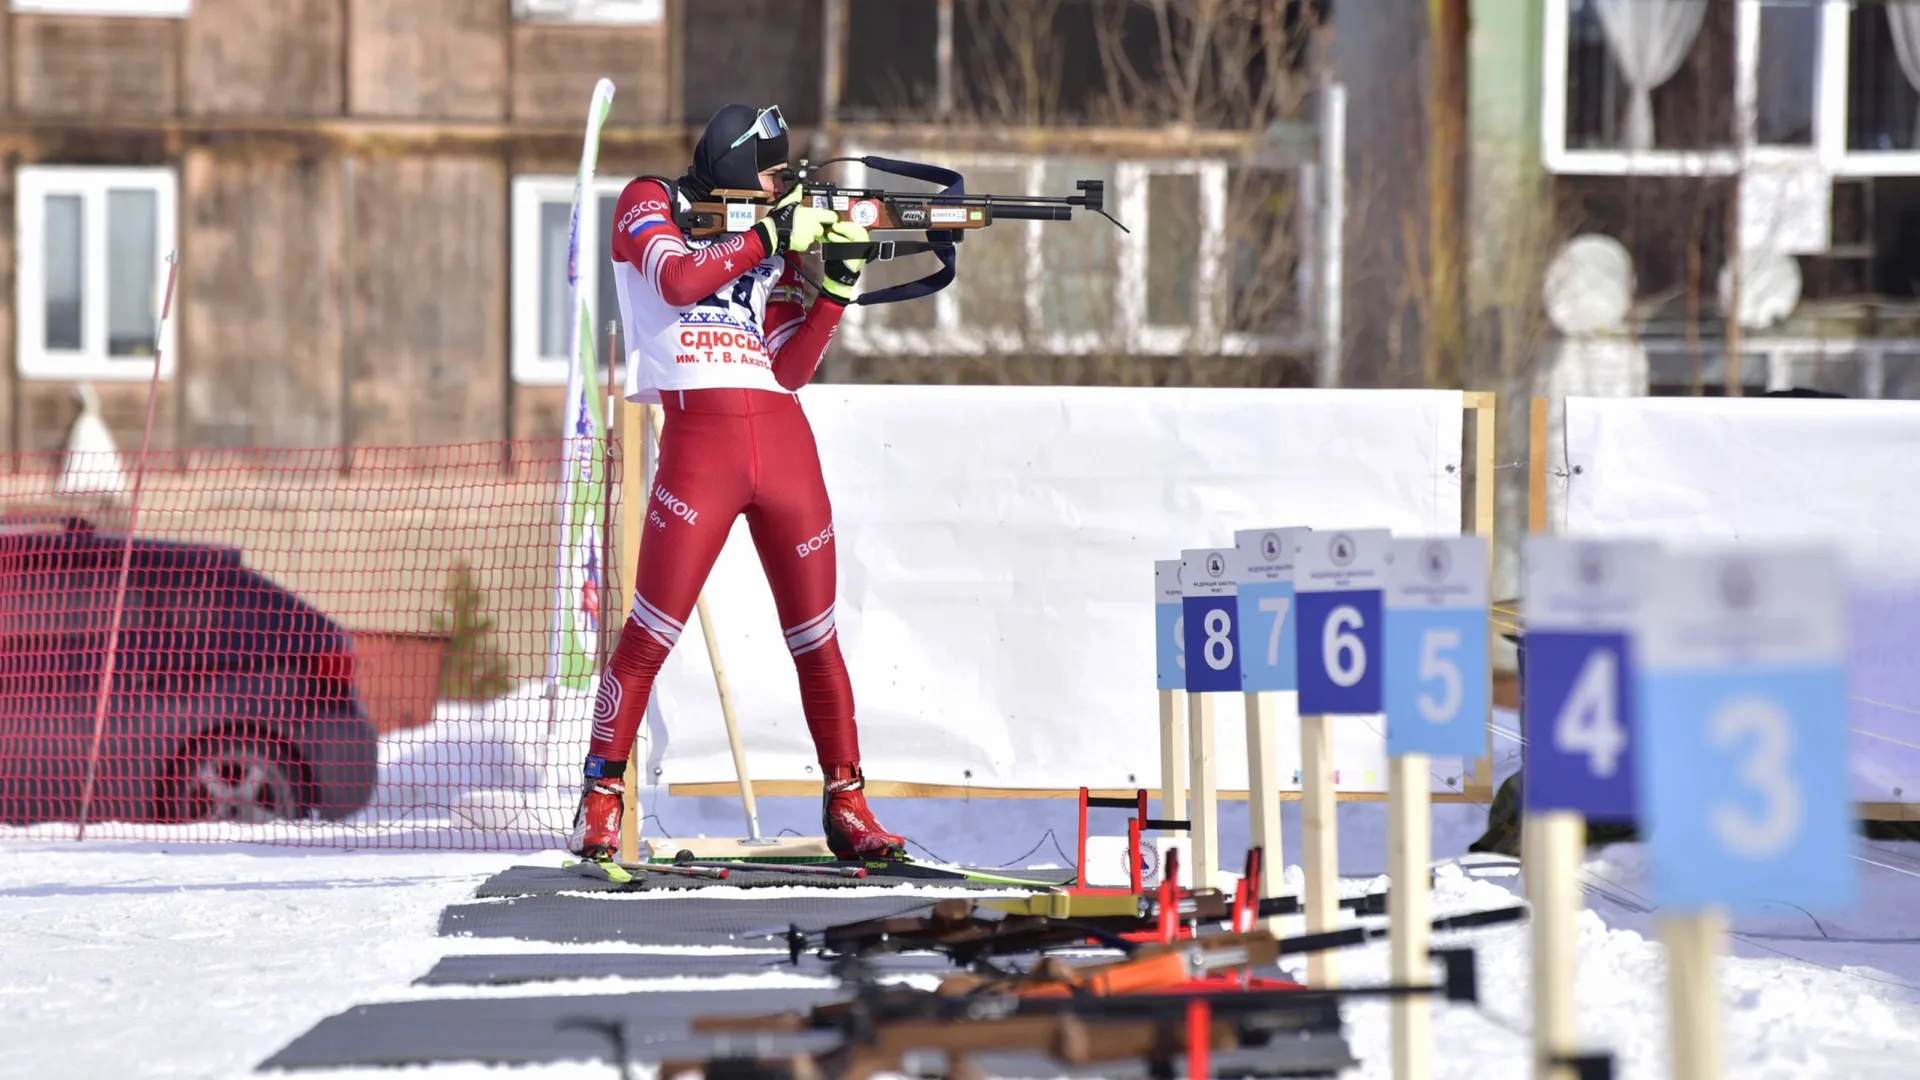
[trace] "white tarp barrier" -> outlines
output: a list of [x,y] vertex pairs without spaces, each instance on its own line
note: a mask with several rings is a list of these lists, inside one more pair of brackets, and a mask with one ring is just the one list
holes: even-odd
[[1675,541],[1829,542],[1845,553],[1855,593],[1851,669],[1854,797],[1872,801],[1920,801],[1920,402],[1797,398],[1566,398],[1566,536],[1633,536]]
[[[1457,535],[1461,516],[1462,394],[1438,391],[817,385],[803,391],[835,508],[839,632],[856,696],[863,757],[873,778],[942,785],[1031,788],[1159,786],[1152,563],[1197,546],[1232,543],[1234,529],[1286,525],[1390,529],[1409,534]],[[737,524],[706,588],[754,779],[816,779],[815,759],[772,599],[743,520]],[[691,620],[659,679],[648,772],[667,783],[730,782],[734,774],[706,649]],[[1217,783],[1244,789],[1246,770],[1242,698],[1234,693],[1216,702]],[[1378,723],[1342,721],[1343,759],[1384,767]],[[1280,754],[1290,774],[1298,745]]]

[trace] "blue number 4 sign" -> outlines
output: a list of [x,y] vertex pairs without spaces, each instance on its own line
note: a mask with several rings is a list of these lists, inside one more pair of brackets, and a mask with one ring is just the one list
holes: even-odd
[[1526,751],[1523,805],[1527,811],[1571,810],[1599,820],[1628,820],[1635,810],[1632,677],[1627,635],[1623,632],[1531,631],[1525,635],[1524,733]]

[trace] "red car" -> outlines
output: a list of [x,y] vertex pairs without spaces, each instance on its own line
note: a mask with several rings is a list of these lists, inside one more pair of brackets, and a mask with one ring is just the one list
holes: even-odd
[[[172,822],[212,820],[257,822],[281,818],[341,819],[369,803],[378,771],[376,734],[355,686],[351,636],[324,614],[244,563],[235,547],[135,538],[89,821]],[[53,528],[0,526],[0,824],[78,820],[125,537],[98,531],[85,519],[69,518]]]

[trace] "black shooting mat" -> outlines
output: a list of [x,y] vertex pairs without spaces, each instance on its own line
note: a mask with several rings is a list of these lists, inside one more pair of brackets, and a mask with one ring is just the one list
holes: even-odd
[[[815,955],[802,955],[796,966],[785,951],[723,954],[649,953],[580,953],[519,953],[463,954],[444,957],[426,974],[415,980],[415,985],[504,986],[530,983],[613,978],[638,979],[686,977],[713,977],[777,973],[824,977],[832,975],[834,966]],[[912,974],[945,974],[962,970],[944,955],[928,953],[873,956],[866,962],[869,969],[881,977]]]
[[650,893],[695,891],[716,887],[757,888],[802,888],[813,889],[885,887],[963,892],[986,891],[1004,892],[1037,891],[1045,888],[1055,871],[1019,872],[1034,877],[1034,886],[968,880],[874,875],[861,879],[812,874],[803,875],[735,869],[723,880],[655,872],[636,882],[618,883],[587,877],[564,868],[551,866],[515,865],[493,876],[476,888],[475,896],[480,899],[572,893]]
[[[520,1065],[574,1061],[616,1062],[623,1042],[629,1061],[651,1064],[670,1059],[702,1059],[730,1051],[766,1054],[825,1049],[836,1042],[833,1033],[696,1035],[689,1030],[690,1018],[700,1015],[762,1015],[801,1010],[818,1003],[847,999],[847,991],[821,987],[538,997],[486,997],[395,1002],[356,1006],[327,1018],[259,1065],[259,1071],[464,1063]],[[1216,1076],[1330,1076],[1356,1064],[1343,1037],[1335,1031],[1287,1035],[1262,1048],[1213,1054]],[[1137,1060],[1068,1067],[1035,1053],[997,1052],[976,1056],[989,1075],[1008,1078],[1061,1076],[1140,1077],[1148,1072]]]
[[451,906],[442,911],[438,932],[442,936],[466,936],[575,944],[611,942],[659,946],[687,945],[780,947],[781,942],[750,939],[742,935],[796,926],[803,931],[816,931],[844,923],[928,912],[940,898],[915,890],[912,894],[844,896],[797,895],[717,899],[697,894],[594,896],[568,895],[530,896]]
[[[485,997],[407,1001],[358,1005],[324,1019],[259,1065],[258,1070],[379,1066],[464,1062],[519,1065],[568,1061],[616,1061],[619,1055],[613,1032],[623,1030],[630,1056],[640,1060],[712,1054],[720,1044],[718,1036],[694,1036],[688,1029],[689,1018],[706,1013],[752,1015],[802,1010],[821,1002],[847,1000],[848,992],[837,988],[770,988],[541,997]],[[832,1035],[807,1034],[777,1040],[782,1049],[817,1048],[832,1044]]]

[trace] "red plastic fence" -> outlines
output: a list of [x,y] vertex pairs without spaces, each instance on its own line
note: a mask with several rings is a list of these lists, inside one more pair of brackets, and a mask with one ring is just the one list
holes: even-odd
[[[554,439],[411,448],[154,452],[147,457],[137,519],[127,528],[136,453],[45,453],[0,458],[0,835],[70,837],[92,838],[257,841],[357,847],[518,848],[556,844],[569,826],[590,722],[590,677],[619,624],[617,443],[591,442],[595,473],[605,476],[557,583],[564,456],[575,443]],[[563,682],[549,695],[557,604],[579,614],[560,636]],[[128,569],[117,634],[109,634],[124,560]]]

